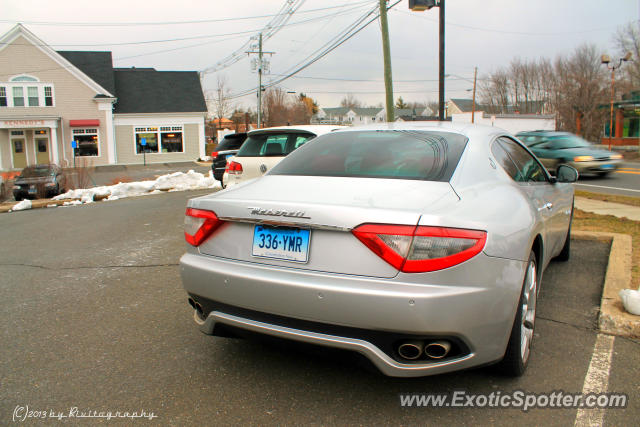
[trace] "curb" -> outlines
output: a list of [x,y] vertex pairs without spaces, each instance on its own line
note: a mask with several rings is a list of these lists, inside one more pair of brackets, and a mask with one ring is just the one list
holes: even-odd
[[601,301],[598,322],[599,331],[607,334],[633,338],[640,338],[640,316],[632,315],[625,310],[618,294],[620,290],[631,287],[632,245],[632,237],[626,234],[585,231],[572,231],[572,237],[584,240],[596,240],[611,243],[611,246]]

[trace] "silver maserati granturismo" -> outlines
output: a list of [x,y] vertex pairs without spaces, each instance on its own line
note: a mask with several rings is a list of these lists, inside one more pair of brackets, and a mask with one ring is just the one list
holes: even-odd
[[502,371],[513,376],[523,374],[530,356],[536,317],[536,303],[543,272],[552,259],[569,260],[574,188],[578,173],[569,166],[560,166],[553,177],[524,145],[500,128],[435,122],[409,122],[350,128],[317,137],[285,158],[265,176],[188,202],[185,219],[186,252],[180,262],[182,280],[198,326],[207,334],[232,337],[245,331],[360,352],[382,372],[391,376],[420,376],[497,363]]

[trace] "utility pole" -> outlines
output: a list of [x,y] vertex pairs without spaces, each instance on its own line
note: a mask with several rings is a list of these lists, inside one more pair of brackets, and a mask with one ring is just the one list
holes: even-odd
[[[252,71],[255,71],[257,68],[258,76],[257,108],[257,124],[258,128],[262,128],[262,93],[263,89],[262,84],[262,75],[263,71],[269,72],[268,62],[264,63],[263,56],[266,54],[272,55],[276,52],[267,52],[263,51],[263,34],[259,32],[258,41],[258,51],[247,51],[246,54],[258,54],[257,62],[253,61],[252,64]],[[255,50],[255,44],[251,47]]]
[[439,8],[439,121],[445,121],[445,110],[444,112],[445,102],[445,0],[439,0],[438,6]]
[[380,20],[383,50],[384,70],[384,75],[386,99],[386,118],[387,122],[394,122],[394,104],[393,97],[392,74],[390,48],[388,27],[387,14],[387,0],[380,0]]
[[258,64],[258,93],[257,116],[257,122],[258,129],[262,127],[261,115],[262,97],[262,69],[263,63],[262,40],[262,32],[259,35],[259,41]]
[[472,116],[471,121],[472,125],[474,123],[475,113],[475,109],[476,91],[477,71],[477,67],[475,67],[474,70],[473,92],[472,103]]

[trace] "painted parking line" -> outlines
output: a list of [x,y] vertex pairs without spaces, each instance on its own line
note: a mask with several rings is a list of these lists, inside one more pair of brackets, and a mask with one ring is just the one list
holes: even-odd
[[[607,335],[598,334],[595,343],[590,364],[583,385],[582,395],[585,396],[591,393],[603,393],[607,392],[608,385],[611,368],[611,364],[615,337]],[[589,426],[602,426],[604,420],[605,412],[605,408],[599,408],[587,409],[579,408],[576,415],[574,426],[578,427]]]
[[579,186],[590,187],[608,189],[624,191],[635,192],[640,193],[640,190],[626,188],[616,187],[604,186],[589,184],[576,183],[575,185]]

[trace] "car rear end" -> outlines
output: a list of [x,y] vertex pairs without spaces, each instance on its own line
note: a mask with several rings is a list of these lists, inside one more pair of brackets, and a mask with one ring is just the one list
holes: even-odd
[[235,156],[247,137],[247,133],[233,133],[225,136],[216,149],[216,151],[211,153],[212,161],[212,168],[214,179],[221,181],[227,164],[228,159]]
[[262,176],[270,170],[289,154],[317,136],[342,128],[338,126],[316,125],[318,126],[291,126],[261,129],[250,132],[247,139],[232,161],[228,163],[225,173],[224,181],[226,185],[231,186]]
[[483,253],[489,233],[475,222],[452,218],[450,213],[461,201],[449,182],[468,141],[464,135],[444,132],[351,132],[331,134],[308,144],[258,182],[189,201],[185,219],[186,254],[181,258],[181,274],[196,321],[204,333],[223,335],[236,328],[284,338],[358,351],[370,359],[384,374],[395,376],[419,376],[450,371],[496,361],[502,357],[514,317],[514,305],[519,295],[524,263]]

